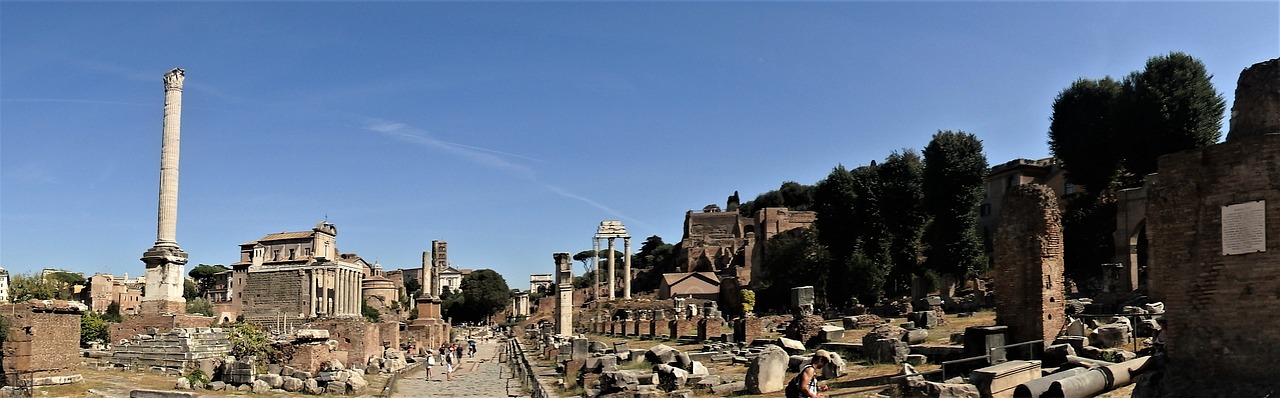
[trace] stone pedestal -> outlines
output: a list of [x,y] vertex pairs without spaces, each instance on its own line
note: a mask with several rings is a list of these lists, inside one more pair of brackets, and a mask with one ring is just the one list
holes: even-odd
[[141,305],[140,312],[144,314],[184,314],[186,301],[182,294],[184,285],[184,266],[187,261],[187,253],[175,246],[155,246],[145,252],[141,259],[146,265],[146,280],[145,293]]

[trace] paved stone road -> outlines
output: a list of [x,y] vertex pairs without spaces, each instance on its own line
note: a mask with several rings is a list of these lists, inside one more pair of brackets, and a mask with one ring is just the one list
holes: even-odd
[[478,342],[475,358],[464,358],[459,368],[455,370],[453,380],[447,380],[443,372],[445,367],[441,365],[434,366],[430,381],[425,379],[425,370],[419,369],[402,374],[396,384],[392,397],[520,397],[525,396],[518,379],[513,379],[507,364],[499,362],[502,345],[496,341]]

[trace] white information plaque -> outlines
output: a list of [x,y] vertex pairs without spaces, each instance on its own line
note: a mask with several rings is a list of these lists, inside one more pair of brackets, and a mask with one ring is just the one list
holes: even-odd
[[1265,252],[1266,247],[1265,226],[1265,201],[1260,200],[1224,206],[1221,208],[1222,242],[1222,250],[1224,255],[1235,255],[1261,252]]

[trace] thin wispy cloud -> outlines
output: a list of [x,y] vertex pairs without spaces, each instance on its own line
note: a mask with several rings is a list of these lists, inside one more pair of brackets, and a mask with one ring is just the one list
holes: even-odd
[[76,99],[62,98],[2,98],[0,102],[17,103],[70,103],[91,104],[114,105],[141,106],[150,106],[155,104],[149,104],[137,102],[114,101],[102,100]]
[[18,182],[27,183],[58,183],[57,178],[47,170],[33,163],[27,163],[15,169],[6,170],[3,174],[5,178]]
[[427,148],[442,151],[462,158],[478,165],[506,171],[516,176],[537,184],[557,195],[582,202],[622,219],[633,221],[645,227],[650,228],[647,223],[625,215],[618,211],[589,198],[569,191],[557,186],[543,182],[539,179],[535,170],[529,166],[509,159],[518,159],[544,163],[544,161],[534,158],[496,150],[440,140],[432,137],[425,130],[402,123],[382,120],[372,120],[364,129],[414,143]]

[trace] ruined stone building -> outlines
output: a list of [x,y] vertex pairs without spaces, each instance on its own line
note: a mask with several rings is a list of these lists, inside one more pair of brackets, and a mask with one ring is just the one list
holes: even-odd
[[1195,397],[1228,395],[1220,392],[1231,391],[1231,396],[1265,396],[1280,388],[1274,371],[1280,368],[1280,317],[1273,316],[1280,305],[1280,58],[1253,65],[1240,74],[1227,139],[1221,144],[1160,156],[1156,173],[1146,178],[1146,227],[1150,242],[1149,297],[1166,305],[1168,374],[1163,378],[1165,396]]
[[81,327],[81,313],[87,309],[82,304],[58,300],[31,301],[0,306],[0,315],[4,320],[2,326],[7,328],[0,349],[0,371],[3,375],[0,385],[25,387],[74,383],[83,379],[77,370],[81,354],[79,348]]
[[229,312],[244,316],[245,320],[266,325],[285,323],[293,325],[306,320],[329,317],[361,317],[362,283],[371,266],[357,255],[340,253],[336,245],[337,230],[333,224],[322,221],[309,231],[274,233],[240,245],[241,259],[232,265],[233,269],[226,290],[230,299]]
[[763,258],[767,240],[777,234],[796,228],[809,228],[816,219],[816,213],[811,211],[794,211],[784,208],[762,208],[752,217],[741,216],[736,212],[721,212],[718,206],[706,206],[700,214],[690,211],[686,213],[683,236],[676,248],[678,270],[683,273],[707,272],[736,277],[743,286],[750,284],[752,272],[758,272]]

